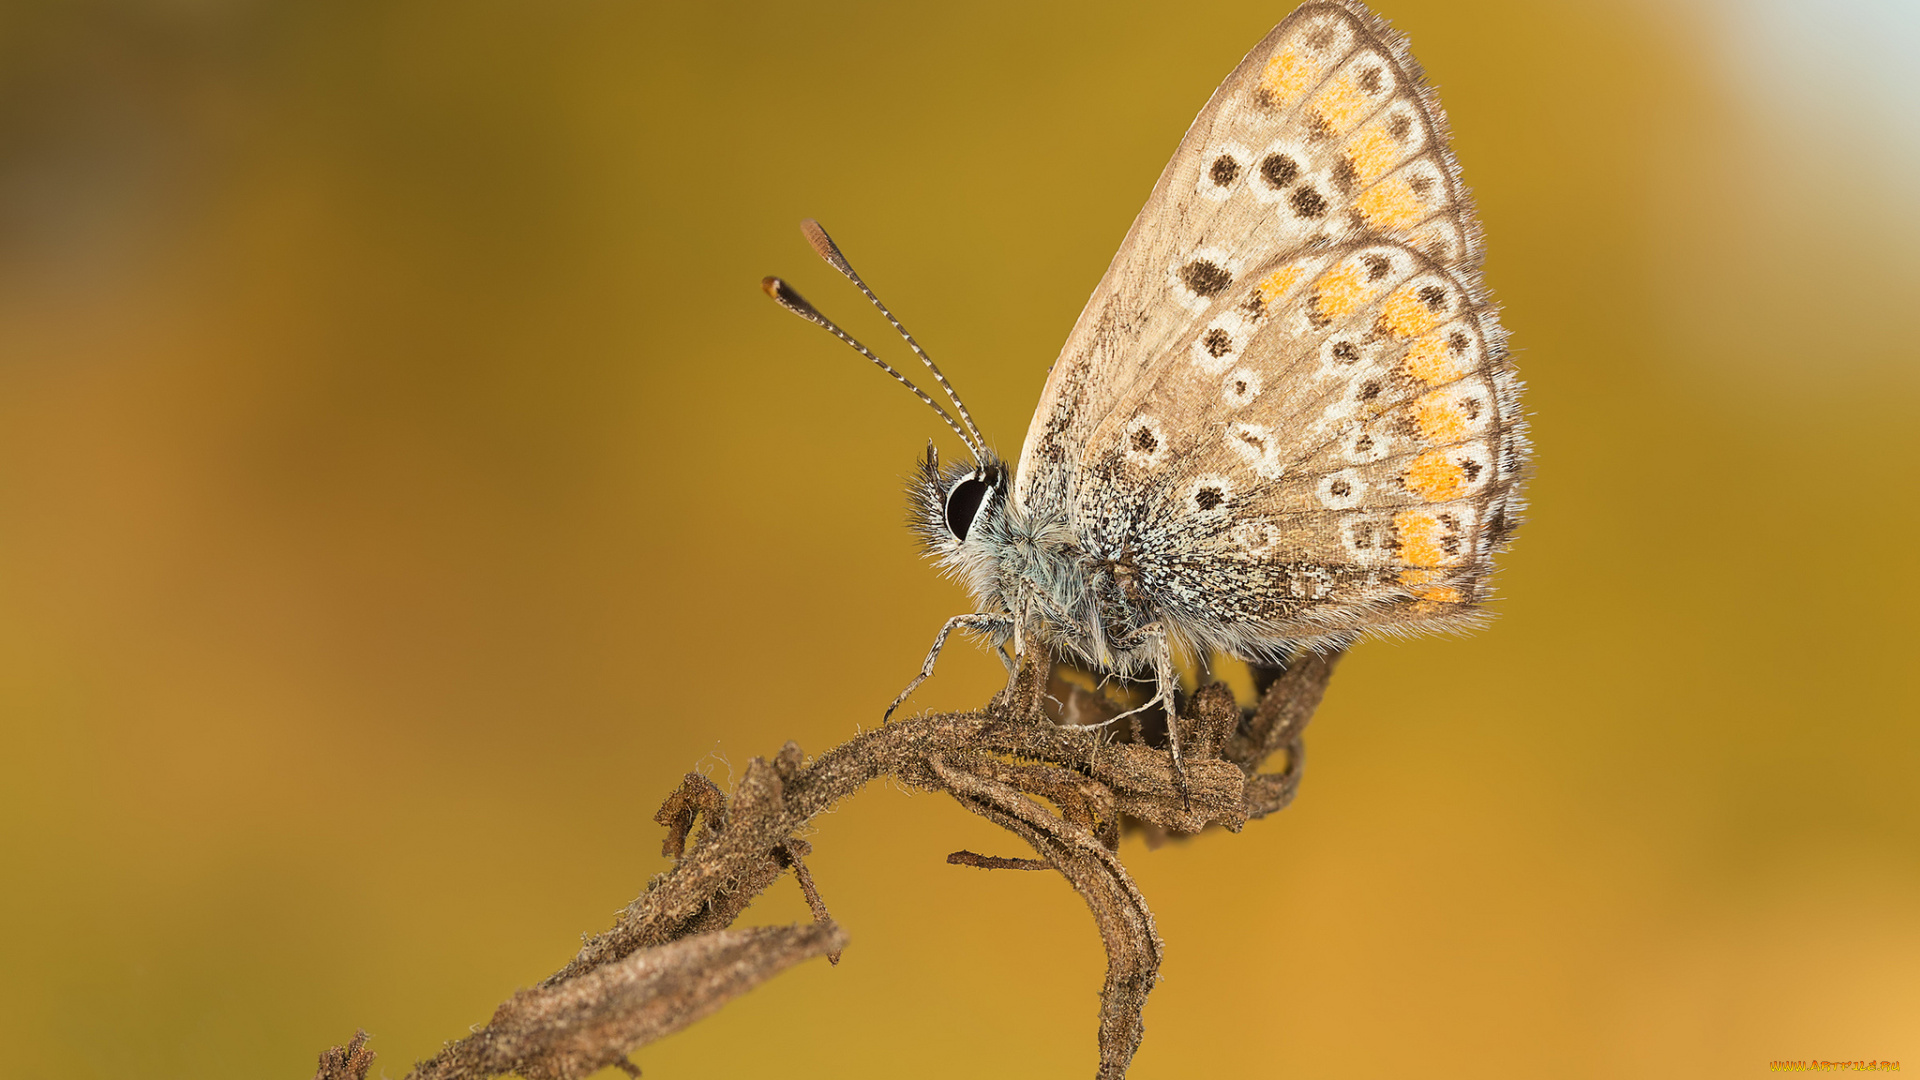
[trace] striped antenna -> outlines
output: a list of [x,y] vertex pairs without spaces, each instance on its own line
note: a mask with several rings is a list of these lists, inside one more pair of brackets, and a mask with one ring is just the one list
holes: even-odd
[[844,342],[901,383],[938,414],[979,459],[984,453],[983,445],[976,442],[960,424],[940,404],[901,373],[820,313],[794,289],[778,277],[770,276],[763,279],[760,287],[780,306],[798,316],[821,327]]
[[855,271],[832,239],[815,219],[802,220],[801,229],[808,242],[819,256],[854,283],[903,338],[914,353],[925,365],[953,405],[972,436],[967,442],[970,447],[984,446],[985,441],[965,405],[935,363],[900,322]]

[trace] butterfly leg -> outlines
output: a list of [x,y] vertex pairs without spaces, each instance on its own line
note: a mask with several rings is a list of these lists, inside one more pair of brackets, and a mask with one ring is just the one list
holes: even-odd
[[1176,788],[1184,807],[1190,807],[1190,794],[1185,773],[1180,737],[1177,697],[1177,677],[1172,657],[1171,646],[1164,628],[1157,623],[1146,628],[1152,650],[1156,687],[1155,697],[1147,704],[1160,703],[1164,710]]
[[957,628],[978,631],[1007,631],[1011,625],[1011,619],[1006,615],[986,613],[957,615],[946,622],[937,635],[920,672],[895,699],[883,715],[883,724],[894,711],[923,683],[933,675],[936,662],[951,632]]
[[1141,629],[1153,668],[1156,689],[1154,696],[1142,705],[1093,726],[1103,726],[1159,705],[1164,708],[1176,787],[1184,806],[1190,806],[1190,795],[1184,770],[1184,760],[1180,743],[1177,704],[1177,676],[1172,657],[1171,646],[1164,628],[1156,622]]

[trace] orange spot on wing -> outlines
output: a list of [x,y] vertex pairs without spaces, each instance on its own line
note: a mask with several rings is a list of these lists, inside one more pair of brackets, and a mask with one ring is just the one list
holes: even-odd
[[1300,54],[1296,47],[1289,45],[1279,50],[1268,62],[1262,74],[1260,85],[1267,95],[1269,101],[1276,105],[1286,105],[1298,99],[1319,74],[1320,65]]
[[1447,557],[1442,544],[1446,530],[1435,514],[1420,510],[1408,510],[1397,514],[1394,519],[1394,527],[1400,543],[1399,556],[1405,562],[1417,567],[1436,567],[1443,564]]
[[1259,281],[1257,287],[1262,305],[1271,305],[1287,294],[1299,280],[1303,272],[1300,266],[1289,266],[1275,271]]
[[1439,571],[1428,569],[1407,569],[1399,574],[1399,583],[1411,592],[1418,601],[1429,603],[1459,603],[1465,599],[1460,589],[1442,583],[1445,575]]
[[1408,489],[1430,502],[1446,501],[1457,497],[1465,492],[1467,485],[1464,470],[1449,459],[1444,452],[1436,450],[1422,455],[1414,460],[1402,477]]
[[1343,74],[1317,96],[1312,107],[1335,133],[1345,132],[1373,111],[1373,104],[1366,95],[1356,87],[1351,76]]
[[1441,394],[1429,394],[1415,406],[1415,419],[1421,434],[1427,441],[1439,443],[1452,443],[1462,439],[1468,434],[1468,419],[1457,402]]
[[1450,382],[1466,374],[1467,368],[1460,355],[1453,352],[1445,334],[1431,334],[1416,341],[1408,350],[1403,359],[1403,367],[1407,374],[1430,385]]
[[1400,144],[1381,124],[1372,124],[1352,140],[1346,150],[1347,157],[1354,169],[1357,181],[1363,184],[1370,184],[1392,169],[1401,156]]
[[1316,284],[1314,299],[1315,310],[1322,316],[1328,318],[1341,318],[1355,310],[1368,294],[1363,267],[1348,262],[1322,276]]
[[1413,190],[1408,180],[1403,176],[1385,181],[1363,192],[1355,202],[1355,208],[1371,227],[1378,229],[1402,229],[1417,223],[1427,217],[1429,212],[1426,206]]
[[1380,321],[1383,328],[1397,337],[1405,338],[1429,332],[1441,321],[1441,314],[1419,296],[1422,287],[1411,283],[1396,290],[1388,299],[1383,308]]

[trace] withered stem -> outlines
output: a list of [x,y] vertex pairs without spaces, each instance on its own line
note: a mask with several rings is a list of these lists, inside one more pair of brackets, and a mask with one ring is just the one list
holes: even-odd
[[[1122,1078],[1143,1036],[1142,1013],[1164,951],[1149,908],[1117,855],[1122,827],[1140,827],[1153,835],[1194,834],[1214,824],[1236,832],[1248,821],[1283,809],[1298,790],[1304,728],[1323,694],[1337,656],[1306,654],[1272,680],[1256,709],[1243,712],[1221,685],[1202,687],[1176,720],[1187,753],[1183,779],[1164,749],[1116,740],[1112,730],[1061,726],[1047,711],[1050,662],[1023,662],[1008,690],[980,710],[919,716],[867,731],[809,762],[791,741],[771,759],[752,758],[731,795],[689,773],[654,818],[668,830],[662,851],[676,860],[559,971],[501,1004],[488,1024],[413,1067],[408,1080],[483,1080],[511,1072],[536,1080],[571,1080],[611,1066],[636,1074],[627,1054],[710,1013],[732,998],[813,955],[837,960],[848,936],[832,919],[802,858],[812,849],[796,835],[817,815],[882,776],[947,795],[1030,844],[1038,860],[953,852],[949,863],[983,868],[1054,869],[1086,901],[1109,957],[1098,1030],[1101,1080]],[[791,868],[815,919],[811,925],[728,929],[751,900]],[[317,1080],[363,1080],[372,1056],[362,1036],[323,1055]],[[1108,707],[1075,690],[1063,707],[1079,718]],[[1258,772],[1264,759],[1284,749],[1288,764],[1280,774]]]
[[948,864],[967,866],[984,869],[1041,870],[1049,869],[1051,865],[1044,860],[982,855],[965,849],[949,853],[946,859]]

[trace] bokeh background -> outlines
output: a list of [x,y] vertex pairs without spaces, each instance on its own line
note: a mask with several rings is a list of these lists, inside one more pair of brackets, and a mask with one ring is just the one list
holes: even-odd
[[[899,488],[936,421],[895,386],[758,292],[774,271],[893,354],[884,325],[801,243],[796,221],[817,215],[945,366],[1003,450],[1017,449],[1047,366],[1173,146],[1214,85],[1289,6],[993,2],[972,5],[17,1],[0,6],[0,1036],[15,1076],[307,1077],[317,1051],[366,1026],[391,1078],[562,962],[665,865],[651,812],[686,769],[726,782],[790,737],[815,753],[872,724],[963,596],[917,561]],[[1317,721],[1300,802],[1241,834],[1125,851],[1169,945],[1135,1076],[1752,1076],[1776,1058],[1920,1059],[1920,706],[1914,677],[1920,353],[1915,344],[1920,15],[1904,1],[1599,4],[1382,0],[1440,87],[1489,233],[1488,269],[1530,386],[1540,468],[1493,628],[1473,638],[1363,645],[1343,665]],[[1082,904],[1058,878],[948,868],[950,849],[1024,852],[944,799],[877,785],[819,823],[813,871],[853,942],[839,968],[812,961],[637,1057],[649,1077],[1063,1076],[1091,1071],[1101,952]],[[971,706],[997,687],[999,664],[961,647],[916,703]],[[763,897],[751,922],[805,918],[788,881]]]

